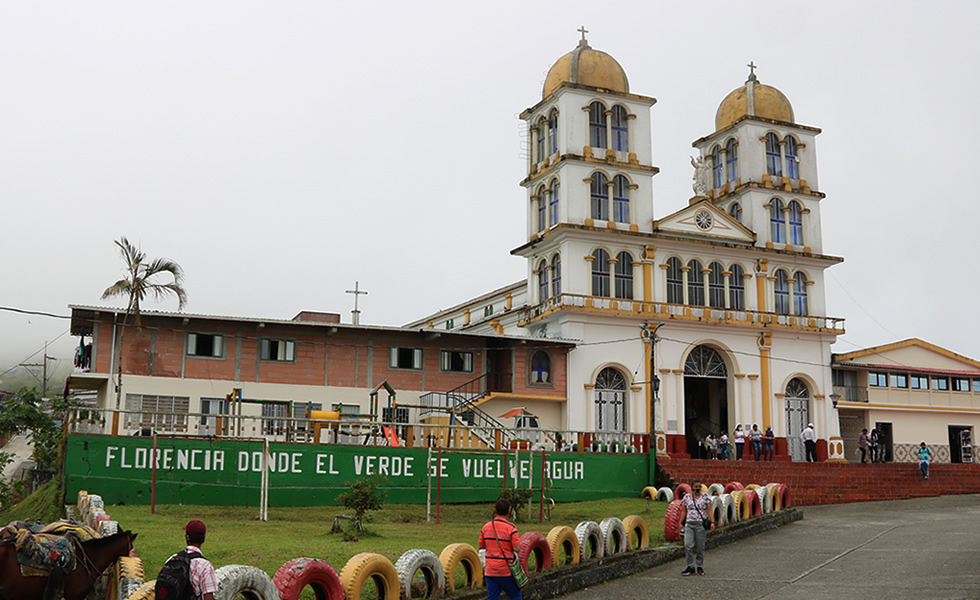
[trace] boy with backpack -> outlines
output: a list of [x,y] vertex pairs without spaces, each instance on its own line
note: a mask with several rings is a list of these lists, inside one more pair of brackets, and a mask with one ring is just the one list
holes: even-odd
[[193,520],[184,526],[186,549],[171,556],[160,571],[155,584],[155,596],[157,600],[213,600],[217,587],[215,571],[211,563],[203,557],[200,547],[205,542],[206,526],[200,520]]

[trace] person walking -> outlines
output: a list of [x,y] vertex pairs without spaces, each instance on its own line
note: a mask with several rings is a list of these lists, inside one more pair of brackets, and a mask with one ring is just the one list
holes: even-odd
[[743,456],[744,447],[745,439],[745,433],[742,428],[741,424],[737,424],[736,428],[733,434],[736,448],[736,459],[741,460]]
[[694,479],[691,483],[692,493],[683,495],[680,516],[680,522],[685,523],[684,536],[684,542],[687,564],[686,569],[680,573],[684,576],[705,574],[703,569],[706,535],[707,531],[715,528],[710,499],[707,494],[702,493],[702,482],[698,479]]
[[929,468],[932,456],[932,451],[927,447],[926,442],[922,441],[918,450],[916,451],[920,459],[919,466],[925,480],[929,480]]
[[765,445],[764,454],[765,460],[772,461],[774,454],[774,442],[775,438],[771,426],[769,424],[763,437]]
[[[214,568],[210,561],[203,557],[201,549],[206,537],[206,526],[201,520],[192,520],[184,526],[186,547],[184,551],[173,555],[165,562],[169,563],[174,560],[179,560],[182,554],[190,557],[189,581],[193,592],[192,597],[201,600],[213,600],[217,590],[217,583]],[[158,587],[162,578],[158,577]],[[165,564],[164,572],[169,568]]]
[[879,439],[879,433],[876,425],[871,430],[868,436],[869,459],[871,463],[877,463],[877,458]]
[[885,438],[885,434],[880,425],[876,423],[874,431],[877,440],[876,449],[876,455],[875,462],[882,463],[886,463],[886,449],[887,447]]
[[751,442],[753,455],[756,461],[760,461],[762,458],[762,440],[763,434],[759,429],[757,424],[753,424],[752,428],[749,433],[749,435]]
[[719,439],[719,456],[720,460],[728,460],[729,452],[729,438],[726,431],[722,429]]
[[488,600],[498,600],[502,591],[512,600],[522,600],[522,592],[511,573],[508,563],[520,550],[520,540],[515,526],[505,518],[510,514],[510,503],[506,498],[500,498],[495,502],[493,519],[482,527],[478,542],[478,548],[486,550],[484,576],[488,593]]
[[863,465],[866,461],[867,450],[869,446],[869,442],[868,429],[864,428],[858,437],[857,445],[859,450],[861,454],[861,462]]
[[813,424],[809,423],[806,428],[802,431],[800,436],[805,446],[806,458],[807,462],[817,462],[816,449],[816,438]]

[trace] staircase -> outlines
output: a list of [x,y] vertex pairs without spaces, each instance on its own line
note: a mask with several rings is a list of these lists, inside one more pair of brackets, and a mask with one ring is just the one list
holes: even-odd
[[491,373],[486,373],[447,392],[428,392],[421,395],[419,417],[423,419],[435,413],[439,415],[448,415],[458,424],[467,425],[490,449],[497,449],[496,444],[495,431],[501,431],[501,443],[506,447],[508,441],[513,437],[513,433],[501,423],[477,406],[492,395],[488,385]]

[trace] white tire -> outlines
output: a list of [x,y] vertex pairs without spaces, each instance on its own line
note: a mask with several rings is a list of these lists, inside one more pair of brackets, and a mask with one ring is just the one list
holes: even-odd
[[672,502],[674,498],[674,494],[672,490],[668,487],[662,487],[657,490],[656,501],[663,501],[668,503]]
[[755,491],[760,500],[761,505],[763,514],[771,512],[771,498],[766,487],[759,486],[761,487],[756,488]]
[[119,527],[117,521],[109,520],[104,520],[99,523],[98,532],[101,537],[106,537],[110,536],[119,532]]
[[481,564],[485,570],[486,564],[486,550],[484,549],[478,549],[478,554],[480,558]]
[[717,483],[712,483],[708,488],[708,495],[713,496],[721,496],[724,492],[724,485]]
[[609,517],[600,522],[600,530],[602,534],[604,553],[606,555],[618,554],[626,551],[628,545],[626,532],[623,523],[619,518],[613,517]]
[[405,552],[395,564],[395,569],[398,575],[401,599],[408,600],[412,597],[412,582],[416,572],[421,571],[423,575],[426,587],[425,598],[439,598],[445,591],[445,574],[440,560],[433,552],[423,549],[413,549]]
[[720,498],[725,516],[726,525],[737,522],[738,520],[738,513],[735,509],[734,501],[731,494],[722,494]]
[[721,527],[727,524],[727,515],[724,506],[724,504],[720,496],[711,496],[711,508],[713,515],[713,517],[716,527]]
[[[591,558],[602,558],[604,555],[604,547],[602,531],[597,523],[593,521],[583,521],[578,524],[574,530],[579,542],[580,552],[580,559],[583,563]],[[590,557],[589,552],[593,548],[596,550],[594,556]]]
[[267,573],[256,567],[245,565],[226,565],[216,570],[217,591],[214,595],[215,600],[232,600],[241,594],[246,600],[279,600],[279,595],[274,583]]

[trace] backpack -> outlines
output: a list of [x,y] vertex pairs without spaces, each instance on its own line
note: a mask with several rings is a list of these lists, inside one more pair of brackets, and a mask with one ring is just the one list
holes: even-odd
[[157,600],[190,600],[194,598],[194,593],[190,578],[190,567],[191,559],[204,557],[200,552],[190,552],[182,550],[165,563],[158,575],[155,586],[155,596]]

